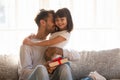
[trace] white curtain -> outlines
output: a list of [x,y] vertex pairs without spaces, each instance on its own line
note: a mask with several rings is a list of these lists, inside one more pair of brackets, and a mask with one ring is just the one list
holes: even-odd
[[[19,48],[22,43],[23,38],[31,33],[36,33],[37,26],[36,25],[34,21],[34,19],[39,10],[43,8],[46,9],[52,9],[56,11],[57,10],[60,8],[67,7],[71,12],[74,24],[74,29],[71,34],[71,37],[69,42],[66,46],[66,48],[69,48],[79,50],[100,50],[105,49],[120,48],[120,27],[119,29],[120,23],[120,0],[9,0],[0,0],[0,8],[1,6],[1,5],[5,5],[6,24],[4,25],[0,24],[0,34],[1,38],[0,41],[0,54],[7,53],[18,54],[19,52]],[[0,13],[0,20],[1,18],[1,12]],[[1,7],[0,10],[1,11]]]

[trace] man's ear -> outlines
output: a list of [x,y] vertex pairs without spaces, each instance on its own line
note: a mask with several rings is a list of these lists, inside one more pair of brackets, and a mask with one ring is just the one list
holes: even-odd
[[40,24],[44,25],[45,23],[45,21],[44,20],[40,20]]

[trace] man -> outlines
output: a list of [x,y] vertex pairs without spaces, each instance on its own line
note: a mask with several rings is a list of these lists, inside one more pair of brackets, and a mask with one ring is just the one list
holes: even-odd
[[[49,76],[49,75],[45,66],[44,65],[46,62],[44,56],[44,52],[46,48],[47,47],[35,46],[22,45],[20,51],[20,59],[21,67],[19,80],[74,80],[72,79],[71,70],[69,66],[65,64],[58,67],[50,77]],[[54,11],[41,10],[41,12],[36,16],[35,21],[38,26],[38,31],[36,35],[34,36],[35,37],[30,39],[34,41],[40,40],[39,41],[45,40],[49,33],[52,33],[54,30],[55,29],[53,21],[54,21],[53,17],[54,15]]]

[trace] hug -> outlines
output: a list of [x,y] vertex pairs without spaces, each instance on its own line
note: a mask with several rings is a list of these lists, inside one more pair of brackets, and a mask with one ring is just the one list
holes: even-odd
[[[64,48],[65,46],[68,42],[70,38],[71,32],[73,29],[73,23],[71,14],[68,8],[61,8],[55,12],[52,10],[43,10],[45,9],[40,10],[40,11],[35,18],[35,21],[38,27],[37,34],[31,35],[30,35],[23,40],[23,44],[20,49],[20,61],[21,67],[19,71],[20,75],[19,80],[79,80],[85,77],[90,77],[94,80],[104,80],[108,79],[120,78],[120,71],[119,67],[120,63],[120,51],[119,49],[115,49],[99,51],[84,51],[82,52],[73,50],[69,50]],[[68,58],[69,64],[63,64],[58,66],[52,67],[46,66],[47,62],[51,60],[59,57]],[[95,72],[95,74],[91,76],[88,76],[90,72]],[[52,70],[53,72],[52,74],[48,72]],[[49,35],[49,39],[47,39],[48,35]]]

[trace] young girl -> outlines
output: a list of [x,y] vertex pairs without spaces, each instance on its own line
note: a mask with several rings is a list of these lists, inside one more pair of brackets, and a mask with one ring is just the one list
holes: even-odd
[[[70,37],[70,32],[72,31],[73,27],[73,23],[70,11],[66,8],[61,8],[63,9],[59,9],[55,14],[55,21],[56,29],[54,33],[52,33],[49,39],[50,40],[45,40],[41,42],[40,41],[38,42],[34,42],[29,39],[30,38],[25,39],[23,43],[28,45],[35,46],[43,46],[56,47],[63,48],[67,43]],[[60,57],[59,55],[58,57]]]

